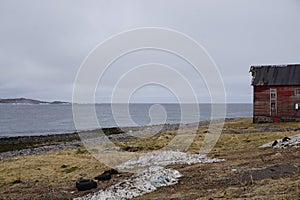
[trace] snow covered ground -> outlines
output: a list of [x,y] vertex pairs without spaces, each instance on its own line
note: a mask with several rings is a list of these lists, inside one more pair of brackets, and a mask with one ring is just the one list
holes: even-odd
[[173,151],[160,151],[156,152],[150,152],[145,154],[141,156],[135,160],[130,160],[118,166],[119,169],[132,169],[138,167],[146,167],[146,169],[141,172],[137,172],[129,178],[105,189],[100,191],[93,194],[89,194],[83,197],[76,198],[76,200],[113,200],[130,199],[148,193],[155,191],[159,187],[173,185],[177,183],[179,179],[182,175],[177,170],[164,168],[163,166],[174,164],[185,164],[206,163],[210,163],[224,161],[224,159],[210,158],[205,155],[195,154],[190,154],[181,152]]
[[182,152],[174,151],[159,151],[155,152],[150,152],[145,154],[137,159],[133,160],[130,160],[118,166],[119,169],[132,169],[136,167],[140,167],[159,166],[165,166],[175,164],[189,164],[187,165],[198,163],[210,163],[223,161],[225,160],[214,158],[210,158],[203,154],[190,154]]
[[118,183],[106,189],[93,194],[89,194],[83,197],[77,198],[75,200],[113,200],[130,199],[154,191],[159,187],[164,186],[173,185],[177,183],[178,179],[182,175],[176,170],[170,169],[166,169],[162,167],[158,166],[153,166],[139,173],[134,174],[133,176],[128,179]]
[[284,138],[267,143],[259,147],[262,148],[270,147],[277,148],[289,148],[291,147],[296,148],[300,148],[300,134],[296,135]]

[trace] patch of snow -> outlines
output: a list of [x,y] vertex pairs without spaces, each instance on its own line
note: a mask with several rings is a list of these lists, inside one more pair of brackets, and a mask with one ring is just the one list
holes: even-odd
[[166,169],[162,167],[158,166],[153,166],[139,173],[134,174],[133,176],[106,189],[93,194],[89,194],[83,197],[75,198],[75,200],[115,200],[130,199],[148,193],[155,191],[159,187],[173,185],[178,182],[178,178],[182,176],[177,170],[171,169]]
[[277,142],[278,143],[274,144],[275,141],[274,141],[261,145],[260,148],[265,148],[269,147],[278,148],[289,148],[291,147],[296,148],[300,148],[300,134],[299,134],[297,135],[296,135],[288,137],[290,139],[288,140],[284,140],[286,141],[282,140],[284,139],[276,140]]
[[173,185],[178,183],[178,179],[182,176],[177,170],[164,168],[163,166],[175,164],[189,164],[187,165],[198,163],[210,163],[224,161],[224,159],[210,158],[205,155],[195,154],[191,154],[175,151],[160,151],[156,152],[150,152],[145,154],[134,160],[130,160],[116,167],[119,169],[147,168],[141,172],[137,172],[129,178],[105,189],[100,191],[93,194],[89,194],[83,197],[75,198],[75,200],[117,200],[130,199],[148,193],[155,191],[159,187]]
[[199,163],[210,163],[224,161],[224,159],[212,158],[210,158],[203,154],[190,154],[182,152],[174,151],[159,151],[155,152],[150,152],[143,155],[138,158],[138,159],[126,161],[126,162],[118,166],[117,167],[117,168],[122,169],[132,169],[138,167],[159,166],[165,166],[175,164],[187,164],[189,165]]

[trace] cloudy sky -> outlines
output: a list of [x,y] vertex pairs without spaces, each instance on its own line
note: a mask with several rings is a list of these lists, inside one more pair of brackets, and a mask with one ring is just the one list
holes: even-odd
[[[134,1],[118,0],[100,0],[96,1],[76,0],[48,0],[28,0],[24,1],[10,0],[0,0],[0,98],[21,97],[33,98],[45,100],[58,100],[71,101],[74,81],[81,64],[93,48],[111,36],[130,29],[145,27],[158,27],[172,29],[183,33],[191,37],[204,47],[217,65],[222,76],[227,96],[227,102],[252,102],[251,76],[248,72],[251,64],[271,64],[300,63],[300,0],[294,0],[163,0],[138,0]],[[197,77],[189,68],[188,64],[176,57],[165,52],[146,50],[127,55],[114,63],[98,88],[96,96],[96,102],[109,102],[112,89],[120,76],[135,66],[151,62],[166,64],[181,71],[195,89],[200,102],[210,102],[209,94],[201,77]],[[156,85],[148,85],[135,93],[132,98],[135,102],[174,102],[174,95],[169,91]]]

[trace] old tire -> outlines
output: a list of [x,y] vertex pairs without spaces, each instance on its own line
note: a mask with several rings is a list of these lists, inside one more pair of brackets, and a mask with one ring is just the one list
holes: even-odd
[[81,179],[83,180],[78,180],[76,183],[76,187],[78,191],[82,191],[89,190],[95,188],[97,188],[97,183],[94,181],[90,179]]
[[111,174],[109,173],[103,173],[103,174],[96,176],[95,179],[100,181],[101,179],[101,181],[106,180],[110,180],[111,178]]
[[116,174],[120,174],[119,173],[116,169],[109,169],[111,170],[107,170],[102,174],[108,173],[112,175]]

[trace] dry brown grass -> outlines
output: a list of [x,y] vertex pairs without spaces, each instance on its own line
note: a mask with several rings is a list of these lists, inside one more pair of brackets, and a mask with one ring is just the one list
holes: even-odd
[[[95,176],[100,174],[109,168],[95,159],[92,155],[85,151],[71,150],[66,150],[58,152],[50,152],[46,154],[25,156],[19,156],[0,163],[0,199],[69,199],[76,196],[82,196],[87,192],[77,192],[75,185],[76,180],[80,178],[92,178]],[[103,188],[112,183],[112,182],[108,182],[98,188]],[[117,177],[113,182],[120,180]]]
[[[287,136],[295,135],[300,133],[295,131],[259,132],[260,129],[267,126],[278,128],[299,127],[299,123],[271,124],[252,124],[250,119],[240,119],[232,121],[226,122],[224,129],[224,134],[221,135],[216,145],[209,155],[213,157],[226,158],[226,162],[209,164],[198,164],[190,166],[180,165],[171,167],[178,170],[184,175],[180,180],[179,184],[173,186],[160,188],[154,192],[135,199],[207,199],[211,198],[216,199],[222,198],[229,199],[296,199],[300,196],[299,191],[300,178],[299,174],[293,176],[289,176],[274,180],[268,179],[247,184],[236,181],[244,172],[270,165],[286,163],[289,164],[300,164],[300,157],[299,150],[291,149],[262,149],[256,148],[260,145]],[[58,152],[51,152],[41,155],[36,155],[15,157],[5,161],[0,161],[0,199],[67,199],[77,196],[82,196],[86,192],[77,192],[75,186],[75,182],[79,177],[92,178],[109,168],[102,164],[86,151],[66,150]],[[162,148],[177,134],[187,135],[195,130],[183,130],[181,131],[167,131],[149,138],[143,138],[125,143],[120,142],[116,143],[120,147],[129,151],[133,151],[146,152]],[[204,126],[199,129],[194,141],[190,147],[189,152],[195,153],[199,152],[207,127]],[[123,174],[108,182],[99,184],[98,190],[116,182],[129,175]],[[242,133],[249,130],[255,133]],[[238,171],[233,173],[233,169]]]
[[[24,182],[31,180],[39,182],[40,184],[44,183],[48,184],[56,180],[61,179],[65,179],[76,180],[78,177],[78,172],[86,168],[85,164],[89,163],[88,171],[92,168],[101,170],[104,166],[100,165],[91,155],[86,153],[78,154],[76,150],[70,150],[66,151],[62,151],[54,153],[50,153],[39,155],[22,156],[16,157],[5,162],[0,162],[1,170],[1,174],[6,176],[2,177],[1,176],[2,184],[8,184],[13,182],[14,180],[19,179]],[[84,174],[79,175],[84,177]]]

